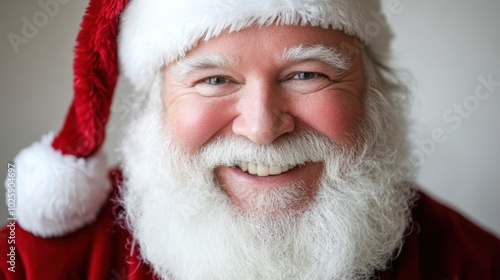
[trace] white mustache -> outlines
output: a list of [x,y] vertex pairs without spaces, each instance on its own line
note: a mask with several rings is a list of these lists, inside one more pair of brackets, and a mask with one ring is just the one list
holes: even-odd
[[334,142],[325,136],[311,130],[301,130],[284,135],[277,139],[273,143],[264,146],[253,143],[243,137],[239,136],[220,137],[214,139],[201,148],[195,159],[204,163],[205,167],[209,168],[213,168],[217,166],[235,166],[243,162],[248,162],[270,166],[281,166],[288,165],[293,166],[305,164],[307,162],[321,162],[335,154],[339,155]]

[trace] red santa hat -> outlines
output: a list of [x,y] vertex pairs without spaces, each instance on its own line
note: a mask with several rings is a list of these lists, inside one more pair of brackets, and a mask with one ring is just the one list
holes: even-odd
[[161,67],[182,57],[201,40],[208,40],[226,30],[233,32],[256,25],[310,25],[341,30],[360,39],[364,46],[376,52],[387,52],[389,27],[380,21],[381,7],[380,0],[265,0],[259,1],[237,0],[187,0],[179,1],[163,0],[132,0],[127,4],[128,0],[91,0],[82,22],[75,49],[74,70],[74,96],[61,131],[55,136],[50,134],[20,152],[14,160],[17,170],[17,216],[20,226],[36,235],[44,237],[60,236],[76,230],[93,221],[108,198],[111,188],[106,169],[106,156],[100,150],[105,137],[105,128],[109,117],[112,98],[120,66],[124,74],[131,82],[139,94],[145,94],[158,77]]

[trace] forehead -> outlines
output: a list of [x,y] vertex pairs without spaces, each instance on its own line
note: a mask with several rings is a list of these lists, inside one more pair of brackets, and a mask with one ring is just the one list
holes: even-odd
[[302,46],[323,45],[330,48],[345,49],[350,50],[360,45],[358,39],[339,30],[329,29],[325,29],[320,27],[304,26],[282,26],[272,25],[259,27],[255,26],[235,32],[231,32],[225,31],[218,36],[205,41],[201,41],[191,50],[187,52],[186,57],[194,56],[198,54],[205,54],[209,53],[224,54],[239,53],[243,52],[248,55],[254,54],[260,56],[265,53],[272,53],[296,46]]

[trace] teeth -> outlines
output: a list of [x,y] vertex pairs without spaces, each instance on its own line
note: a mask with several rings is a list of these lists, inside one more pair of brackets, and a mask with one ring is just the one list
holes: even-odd
[[238,167],[243,171],[253,175],[261,176],[261,177],[273,175],[278,175],[296,167],[296,165],[290,166],[292,165],[288,165],[276,166],[275,165],[269,166],[260,164],[245,162],[239,162]]
[[247,172],[248,170],[248,163],[246,162],[241,162],[239,166],[242,171]]
[[248,166],[248,173],[253,174],[251,175],[256,175],[257,173],[257,165],[253,163],[249,163]]
[[257,175],[260,176],[269,176],[270,172],[269,171],[269,167],[267,166],[262,165],[258,165],[257,168]]
[[270,166],[269,169],[269,174],[272,175],[277,175],[282,173],[282,170],[280,166]]
[[290,168],[290,166],[288,165],[284,165],[286,166],[281,167],[281,172],[287,172]]

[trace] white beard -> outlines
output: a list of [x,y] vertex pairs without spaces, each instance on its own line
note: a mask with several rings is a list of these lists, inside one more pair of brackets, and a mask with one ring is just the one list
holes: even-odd
[[[374,112],[380,112],[380,102],[373,102],[373,108],[367,108],[369,119],[363,133],[363,144],[356,147],[357,152],[339,148],[326,137],[304,130],[282,137],[278,141],[283,145],[258,146],[240,138],[214,139],[193,156],[188,156],[167,134],[162,124],[162,108],[155,99],[130,126],[122,146],[124,158],[124,172],[127,179],[123,199],[128,225],[139,243],[143,260],[152,266],[157,274],[165,279],[367,279],[378,269],[384,268],[402,245],[404,233],[410,221],[409,217],[414,190],[406,181],[410,179],[412,170],[408,163],[403,140],[390,133],[380,138],[383,132],[377,131],[390,116],[373,120]],[[280,165],[302,161],[324,162],[324,170],[315,200],[300,212],[278,211],[296,202],[304,186],[300,183],[280,188],[278,192],[266,193],[254,197],[254,211],[239,211],[216,183],[213,171],[215,166],[236,164],[239,160]]]

